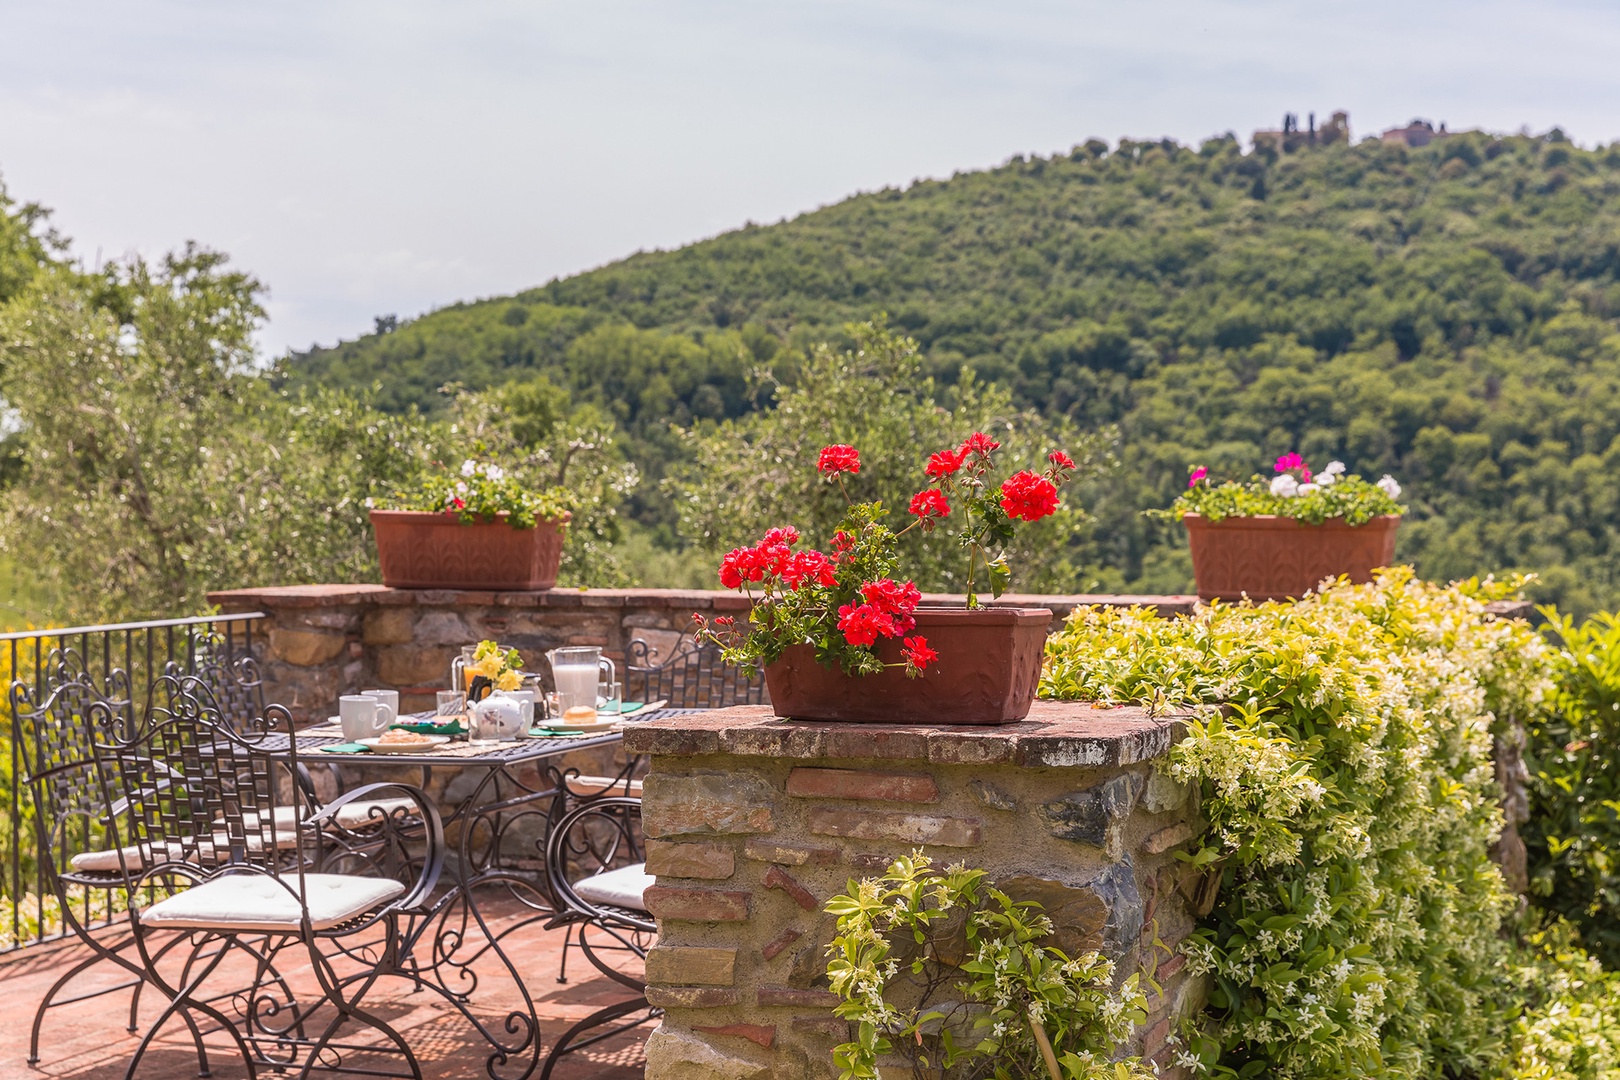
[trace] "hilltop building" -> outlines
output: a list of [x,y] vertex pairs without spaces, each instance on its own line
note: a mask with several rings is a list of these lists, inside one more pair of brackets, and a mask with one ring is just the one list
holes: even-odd
[[1404,127],[1394,128],[1382,132],[1381,140],[1386,143],[1401,143],[1410,148],[1419,148],[1427,145],[1433,141],[1447,137],[1449,134],[1443,121],[1437,131],[1427,120],[1415,119]]
[[1256,130],[1253,134],[1252,143],[1254,147],[1268,146],[1278,153],[1291,152],[1302,148],[1350,141],[1348,112],[1342,110],[1333,112],[1328,122],[1318,130],[1314,113],[1309,113],[1308,128],[1301,130],[1297,114],[1285,113],[1282,129]]

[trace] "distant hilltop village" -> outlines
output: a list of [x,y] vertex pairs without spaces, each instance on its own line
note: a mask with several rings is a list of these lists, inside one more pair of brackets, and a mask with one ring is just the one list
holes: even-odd
[[[1292,152],[1307,147],[1323,146],[1351,140],[1348,112],[1340,110],[1332,113],[1330,118],[1321,128],[1317,127],[1314,113],[1309,114],[1307,127],[1301,129],[1297,113],[1285,113],[1281,129],[1255,130],[1251,142],[1256,149],[1267,145],[1278,153]],[[1428,121],[1414,118],[1407,126],[1388,129],[1380,137],[1384,143],[1399,143],[1411,148],[1418,148],[1450,135],[1443,121],[1437,129]]]

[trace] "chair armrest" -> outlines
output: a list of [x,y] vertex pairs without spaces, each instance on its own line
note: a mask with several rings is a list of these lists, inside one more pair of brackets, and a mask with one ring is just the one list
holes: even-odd
[[395,903],[401,906],[414,907],[426,900],[436,886],[442,870],[444,855],[444,839],[442,819],[435,804],[422,789],[414,785],[390,782],[379,782],[365,785],[347,792],[321,807],[319,811],[300,824],[318,829],[328,821],[333,820],[338,810],[354,801],[376,799],[380,792],[402,793],[417,804],[427,829],[427,847],[421,873],[407,894]]

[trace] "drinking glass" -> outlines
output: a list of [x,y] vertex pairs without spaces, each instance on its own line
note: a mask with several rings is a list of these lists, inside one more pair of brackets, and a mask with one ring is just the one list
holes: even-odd
[[456,690],[442,690],[437,692],[436,699],[436,716],[441,717],[452,717],[459,716],[464,712],[465,698],[463,692]]
[[615,681],[604,681],[598,684],[598,711],[607,715],[617,717],[622,709],[622,683]]

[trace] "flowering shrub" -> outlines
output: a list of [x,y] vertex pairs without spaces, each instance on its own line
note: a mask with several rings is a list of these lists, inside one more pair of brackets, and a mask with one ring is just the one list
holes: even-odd
[[569,521],[571,500],[567,490],[560,487],[538,492],[524,485],[496,463],[466,459],[455,474],[443,469],[430,473],[419,489],[412,491],[397,491],[378,508],[386,509],[437,512],[456,515],[462,523],[489,522],[503,517],[513,528],[533,528],[539,519],[563,523]]
[[1530,719],[1528,754],[1532,814],[1523,834],[1529,850],[1531,894],[1541,906],[1567,919],[1579,929],[1584,947],[1612,967],[1620,965],[1620,617],[1602,613],[1580,624],[1549,610],[1550,632],[1558,645],[1553,661],[1558,688],[1545,711]]
[[1275,474],[1269,481],[1257,475],[1245,482],[1212,483],[1204,466],[1192,469],[1186,491],[1166,510],[1147,511],[1152,516],[1177,520],[1192,512],[1214,523],[1226,518],[1271,515],[1292,518],[1313,524],[1340,518],[1352,525],[1362,525],[1376,516],[1405,514],[1406,508],[1396,502],[1402,490],[1398,482],[1387,474],[1371,484],[1356,474],[1346,475],[1344,463],[1335,460],[1316,473],[1296,452],[1280,456],[1275,463]]
[[1484,603],[1511,590],[1485,581],[1438,588],[1399,568],[1364,586],[1337,585],[1297,603],[1208,607],[1192,618],[1160,619],[1150,611],[1081,609],[1049,644],[1042,696],[1196,708],[1188,737],[1171,752],[1171,775],[1200,787],[1207,830],[1187,869],[1221,875],[1218,905],[1182,946],[1190,971],[1213,976],[1210,1011],[1182,1054],[1209,1076],[1299,1078],[1473,1076],[1509,1058],[1512,991],[1502,976],[1511,945],[1499,931],[1514,906],[1487,851],[1502,827],[1490,747],[1498,716],[1529,713],[1551,689],[1548,646],[1525,623],[1486,618]]
[[917,851],[894,862],[883,876],[851,883],[850,893],[832,898],[825,909],[839,918],[828,950],[831,989],[842,999],[835,1014],[856,1023],[855,1039],[833,1049],[842,1080],[877,1078],[879,1057],[895,1053],[910,1062],[913,1075],[953,1080],[972,1077],[1134,1080],[1154,1075],[1136,1059],[1113,1061],[1112,1052],[1146,1016],[1146,999],[1134,974],[1114,987],[1112,962],[1092,951],[1074,958],[1039,942],[1053,932],[1052,922],[1032,903],[1017,903],[985,881],[985,871],[955,865],[942,872]]
[[[956,511],[964,518],[959,542],[968,551],[967,606],[979,606],[974,582],[986,578],[994,596],[1002,595],[1011,574],[1003,547],[1014,537],[1015,521],[1036,521],[1057,511],[1059,487],[1068,480],[1076,464],[1062,451],[1053,452],[1043,473],[1018,471],[996,486],[988,477],[999,442],[978,431],[957,447],[932,453],[924,470],[929,484],[909,499],[911,522],[897,533],[885,525],[886,512],[881,503],[854,503],[845,496],[847,511],[830,541],[830,552],[795,548],[802,537],[793,527],[773,527],[753,546],[735,548],[723,557],[718,576],[724,588],[743,591],[754,600],[745,632],[729,616],[707,621],[696,614],[700,637],[720,645],[730,664],[773,663],[791,645],[813,645],[818,663],[839,666],[850,675],[874,674],[886,666],[874,649],[881,639],[902,639],[902,663],[907,676],[918,677],[938,656],[923,636],[911,636],[921,593],[913,580],[897,580],[897,539],[916,529],[925,534]],[[863,466],[857,448],[840,444],[821,449],[816,467],[826,482],[843,487],[843,476],[858,474]]]

